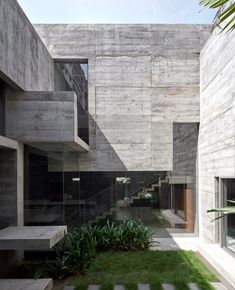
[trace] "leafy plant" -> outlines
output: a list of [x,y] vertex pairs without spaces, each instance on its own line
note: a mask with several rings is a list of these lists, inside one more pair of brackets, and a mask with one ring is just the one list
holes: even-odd
[[[228,29],[230,31],[235,29],[235,2],[230,0],[199,0],[200,5],[210,7],[208,8],[216,9],[220,8],[221,10],[221,11],[218,16],[218,25],[225,23],[225,27],[224,25],[223,29],[224,30]],[[225,7],[223,11],[222,9],[223,7]]]
[[75,275],[75,276],[85,272],[88,269],[96,254],[96,242],[89,228],[83,227],[82,226],[81,230],[75,230],[65,235],[64,240],[56,247],[57,255],[57,268],[61,270],[61,276]]
[[57,256],[56,257],[56,261],[52,261],[47,259],[44,261],[39,261],[33,264],[28,264],[32,274],[32,269],[34,270],[35,278],[47,277],[51,276],[57,278],[64,278],[71,275],[77,276],[86,272],[94,259],[97,252],[110,250],[117,251],[135,251],[148,249],[152,242],[152,230],[148,227],[144,226],[141,222],[129,221],[125,221],[118,225],[117,225],[108,221],[104,226],[97,225],[91,226],[89,225],[81,227],[81,229],[74,230],[66,234],[64,238],[55,248]]
[[[206,211],[209,213],[214,212],[221,213],[224,214],[220,216],[212,220],[212,221],[217,220],[225,216],[226,215],[231,214],[235,214],[235,206],[227,206],[222,208],[210,209]],[[230,203],[231,203],[235,204],[235,201],[229,200],[227,201]]]
[[97,251],[101,251],[112,250],[116,251],[121,250],[121,251],[126,250],[143,250],[148,249],[152,242],[152,230],[148,227],[144,226],[141,222],[129,221],[123,221],[120,225],[115,225],[107,221],[106,225],[102,227],[98,226],[94,226],[93,231],[94,236],[97,243]]

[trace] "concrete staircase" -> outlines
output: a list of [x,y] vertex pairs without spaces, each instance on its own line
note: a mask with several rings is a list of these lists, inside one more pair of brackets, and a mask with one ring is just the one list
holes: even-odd
[[96,224],[100,222],[100,221],[112,216],[113,213],[119,208],[124,208],[129,207],[137,200],[141,199],[143,193],[146,194],[152,192],[153,192],[157,189],[155,188],[160,188],[162,183],[168,183],[168,179],[163,179],[165,180],[158,179],[158,182],[154,181],[153,183],[149,184],[146,186],[144,186],[135,193],[128,197],[123,198],[125,199],[119,200],[118,200],[116,204],[102,212],[102,213],[96,216],[95,218],[88,221],[88,224]]
[[[210,283],[212,287],[216,290],[232,290],[234,289],[229,289],[225,287],[222,283],[218,282],[214,282],[216,283]],[[159,289],[160,290],[174,290],[176,289],[174,285],[170,283],[163,283]],[[187,285],[189,290],[201,290],[201,288],[195,283],[188,283]],[[138,284],[138,290],[151,290],[151,288],[149,284]],[[114,285],[113,288],[113,290],[124,290],[126,289],[124,285]],[[87,290],[98,290],[100,289],[100,285],[90,285]],[[65,286],[63,290],[75,290],[75,287],[71,286]]]

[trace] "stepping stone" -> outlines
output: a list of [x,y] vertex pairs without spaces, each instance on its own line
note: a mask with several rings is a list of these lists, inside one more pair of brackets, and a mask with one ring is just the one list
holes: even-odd
[[125,287],[122,285],[114,285],[114,290],[125,290]]
[[0,289],[3,290],[27,290],[52,290],[53,286],[53,282],[52,279],[36,279],[38,280],[32,279],[0,279]]
[[175,286],[172,284],[165,284],[167,283],[163,284],[162,285],[163,290],[175,290]]
[[89,285],[88,290],[99,290],[100,289],[100,285]]
[[190,290],[201,290],[201,288],[196,284],[198,283],[188,283],[188,286]]
[[148,284],[138,284],[138,290],[150,290],[150,285]]
[[196,284],[198,283],[188,283],[188,288],[191,290],[201,290],[201,288]]
[[218,282],[212,282],[210,283],[214,288],[216,290],[227,290],[227,289],[222,283]]
[[73,286],[64,286],[63,290],[74,290],[76,288]]

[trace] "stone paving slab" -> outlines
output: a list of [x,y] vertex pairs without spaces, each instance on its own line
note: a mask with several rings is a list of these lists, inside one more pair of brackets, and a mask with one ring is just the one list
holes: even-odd
[[[223,285],[222,283],[218,282],[211,282],[213,283],[209,283],[216,289],[214,290],[227,290],[228,288]],[[233,290],[231,289],[233,288],[229,289],[230,290]]]
[[114,290],[125,290],[125,287],[122,285],[114,285]]
[[138,284],[138,290],[151,290],[150,287],[150,285],[148,284]]
[[52,290],[53,286],[53,282],[52,279],[36,279],[38,280],[32,279],[0,279],[0,289],[3,290]]
[[[210,283],[215,289],[216,290],[232,290],[234,289],[229,289],[224,286],[221,282],[213,282],[215,283]],[[173,284],[165,283],[163,284],[162,285],[162,289],[165,290],[175,290],[175,286]],[[187,284],[189,290],[201,290],[201,289],[196,283],[192,283],[192,282]],[[138,290],[151,290],[150,285],[151,284],[138,284]],[[98,290],[100,289],[100,285],[89,285],[88,289],[86,290]],[[122,285],[114,285],[114,290],[125,290],[125,287]],[[73,286],[64,286],[64,289],[62,290],[73,290],[76,288]],[[2,290],[1,287],[0,290]],[[9,289],[12,290],[14,289]],[[34,288],[32,289],[34,290]],[[8,290],[7,288],[6,290]]]
[[162,286],[163,290],[175,290],[175,286],[173,284],[169,284],[165,283],[166,284],[162,284]]
[[201,290],[201,288],[195,283],[189,283],[187,284],[190,290]]
[[99,290],[100,289],[100,285],[89,285],[88,290]]

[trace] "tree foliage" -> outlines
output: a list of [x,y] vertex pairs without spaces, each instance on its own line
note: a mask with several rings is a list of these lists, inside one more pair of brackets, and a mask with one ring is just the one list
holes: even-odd
[[224,24],[222,28],[224,30],[226,30],[231,31],[235,29],[235,1],[227,0],[199,0],[200,5],[208,7],[214,9],[219,9],[218,20],[217,24],[220,25]]

